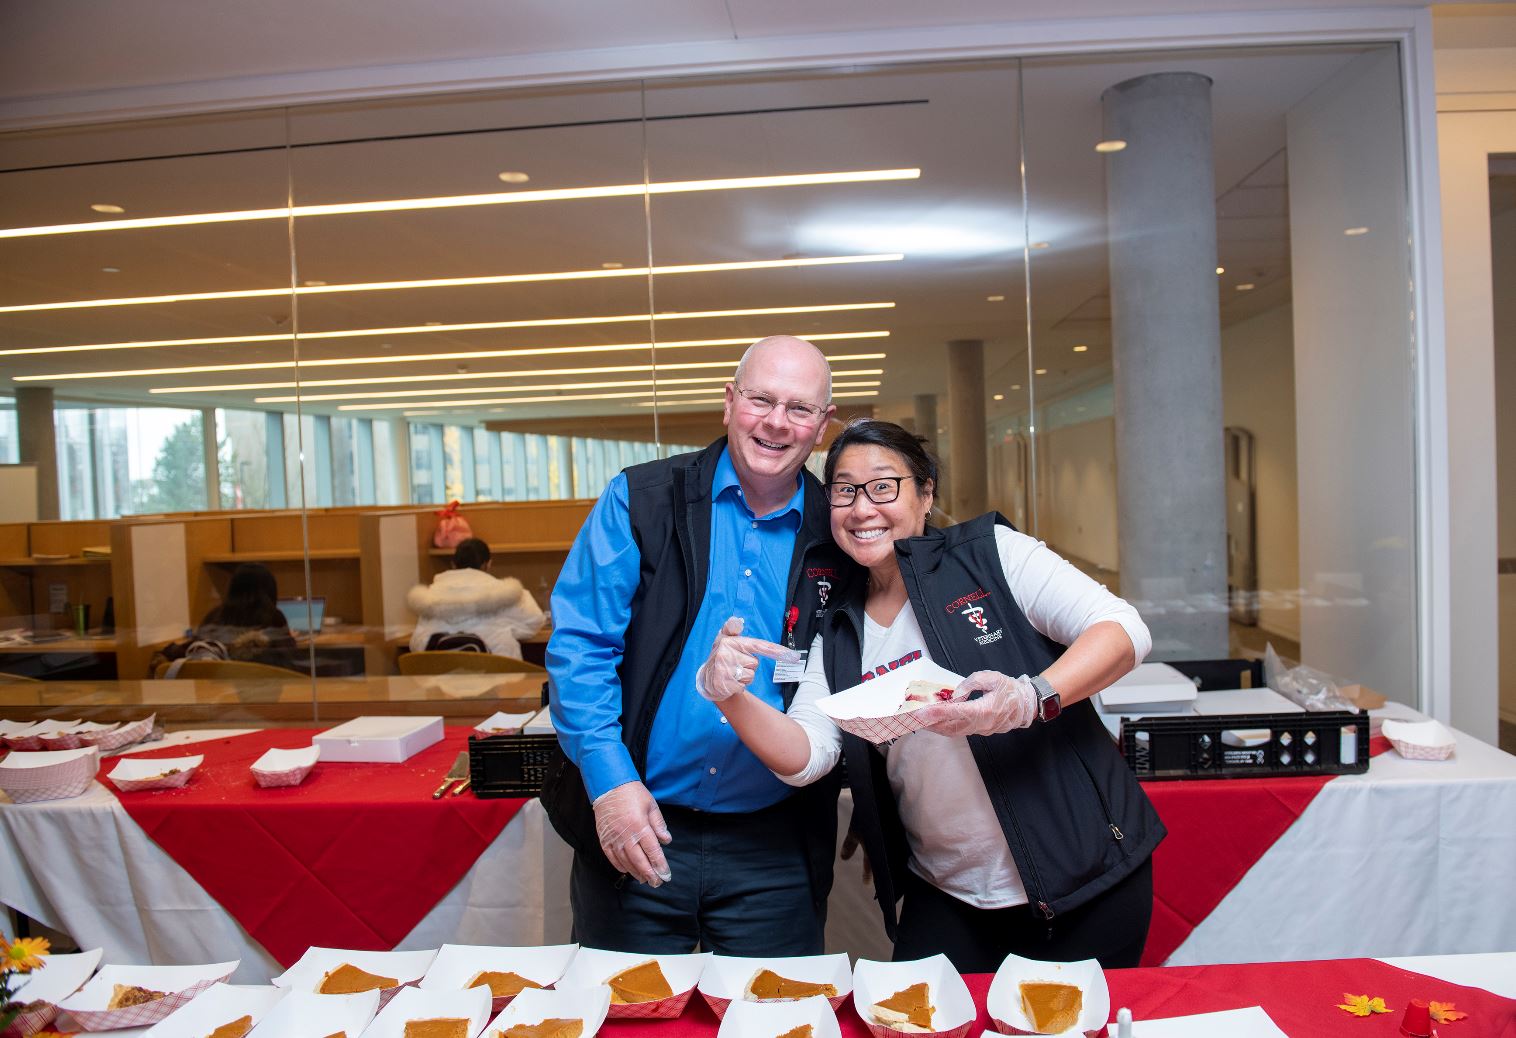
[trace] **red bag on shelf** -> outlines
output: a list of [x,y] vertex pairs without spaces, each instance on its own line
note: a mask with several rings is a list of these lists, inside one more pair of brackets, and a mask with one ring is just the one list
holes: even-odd
[[463,541],[473,536],[472,531],[467,521],[459,512],[460,502],[454,499],[444,509],[437,512],[439,519],[432,538],[435,547],[449,549],[454,548]]

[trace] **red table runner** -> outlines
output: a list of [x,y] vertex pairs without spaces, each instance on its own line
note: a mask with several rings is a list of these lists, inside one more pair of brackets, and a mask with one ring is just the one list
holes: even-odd
[[[1154,854],[1154,905],[1151,925],[1141,961],[1143,966],[1160,966],[1296,820],[1333,776],[1160,781],[1143,782],[1143,787],[1169,832]],[[1390,749],[1388,741],[1378,736],[1371,739],[1371,757]]]
[[380,950],[391,949],[455,886],[525,802],[518,799],[480,800],[468,795],[433,801],[431,795],[466,742],[468,727],[447,728],[444,739],[401,764],[319,763],[299,787],[258,788],[248,766],[268,749],[309,746],[316,729],[277,729],[131,755],[148,758],[204,754],[205,760],[187,787],[129,794],[115,789],[102,770],[101,781],[114,791],[128,814],[279,962],[290,966],[311,945]]
[[[1131,1008],[1138,1021],[1260,1006],[1290,1038],[1370,1038],[1397,1035],[1404,1008],[1410,998],[1455,1003],[1459,1011],[1469,1013],[1464,1021],[1439,1025],[1440,1038],[1516,1038],[1516,1002],[1480,989],[1445,982],[1369,959],[1118,970],[1105,973],[1111,993],[1111,1021],[1120,1007]],[[681,1017],[672,1021],[610,1020],[602,1028],[603,1038],[713,1038],[719,1025],[713,1013],[697,994]],[[1382,996],[1393,1012],[1358,1019],[1336,1008],[1345,993]],[[969,1030],[970,1036],[994,1028],[984,1007],[992,976],[970,975],[964,978],[976,1004],[977,1018]],[[850,1000],[837,1011],[842,1038],[871,1038]]]

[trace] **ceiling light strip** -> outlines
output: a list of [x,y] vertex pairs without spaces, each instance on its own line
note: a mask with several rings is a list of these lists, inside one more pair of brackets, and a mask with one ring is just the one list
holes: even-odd
[[0,239],[48,236],[119,230],[174,227],[335,215],[428,210],[556,201],[737,190],[910,180],[920,178],[920,168],[903,168],[628,184],[369,201],[134,218],[0,229]]
[[[15,382],[59,382],[91,379],[193,374],[232,371],[298,369],[373,364],[417,363],[511,357],[678,349],[740,345],[745,347],[753,343],[749,337],[651,343],[627,343],[589,346],[528,348],[508,350],[312,359],[237,364],[205,365],[149,369],[129,369],[87,372],[62,372],[12,377]],[[891,335],[887,330],[814,334],[807,337],[810,342],[882,338]]]
[[[606,316],[400,326],[299,333],[300,341],[323,340],[372,336],[392,336],[521,328],[591,326],[610,324],[734,317],[829,313],[895,308],[895,302],[869,302],[805,306],[748,308],[724,310],[614,315]],[[147,340],[9,349],[0,350],[0,356],[12,356],[151,348],[224,345],[248,343],[294,342],[294,334],[259,335]]]
[[[644,389],[625,392],[568,395],[562,394],[506,398],[485,398],[445,402],[449,408],[475,407],[498,404],[542,403],[581,400],[625,399],[651,396],[658,397],[710,393],[710,387],[703,386],[695,388],[675,389]],[[438,401],[407,401],[372,404],[355,404],[339,405],[338,411],[396,410],[437,405]],[[878,386],[879,382],[861,382],[846,384],[856,386]],[[834,393],[834,397],[851,395]]]
[[[312,380],[189,386],[159,387],[150,389],[149,393],[157,395],[214,393],[304,388],[470,380],[649,372],[655,369],[652,364],[545,369],[529,369],[493,372],[473,372]],[[731,360],[708,362],[661,363],[656,366],[659,371],[717,368],[731,369]],[[886,359],[886,353],[860,353],[830,356],[826,358],[830,364]]]
[[114,307],[183,302],[358,292],[408,290],[443,287],[462,287],[607,278],[774,269],[830,265],[898,261],[904,259],[904,253],[887,253],[738,262],[672,265],[652,267],[566,271],[468,277],[289,287],[78,300],[16,305],[0,307],[0,313],[7,313]]

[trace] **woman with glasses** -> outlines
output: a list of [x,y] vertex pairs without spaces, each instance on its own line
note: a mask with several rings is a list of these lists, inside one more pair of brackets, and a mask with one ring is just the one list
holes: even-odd
[[[1138,664],[1152,644],[1137,611],[1031,537],[1018,533],[995,513],[943,529],[929,527],[938,467],[919,439],[894,423],[859,419],[837,436],[825,461],[825,486],[834,540],[863,569],[810,647],[800,688],[784,713],[747,694],[741,680],[763,656],[783,655],[783,648],[744,637],[730,624],[717,639],[696,683],[755,755],[784,782],[801,786],[825,777],[842,758],[855,803],[852,829],[867,853],[885,923],[901,961],[944,952],[962,972],[994,972],[1007,953],[1063,961],[1097,957],[1106,968],[1137,966],[1151,916],[1151,853],[1165,831],[1087,700]],[[924,658],[966,677],[947,700],[920,708],[924,729],[879,747],[841,731],[816,707],[817,699]]]

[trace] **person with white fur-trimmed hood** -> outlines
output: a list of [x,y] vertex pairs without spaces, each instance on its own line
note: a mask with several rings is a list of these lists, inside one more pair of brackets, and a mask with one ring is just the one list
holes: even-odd
[[487,543],[477,538],[468,538],[455,547],[452,569],[438,574],[430,585],[414,586],[407,595],[407,605],[418,617],[410,643],[411,652],[425,651],[433,636],[458,633],[475,635],[483,641],[490,654],[521,658],[520,640],[538,633],[546,620],[544,612],[517,578],[495,578],[488,573],[492,557]]

